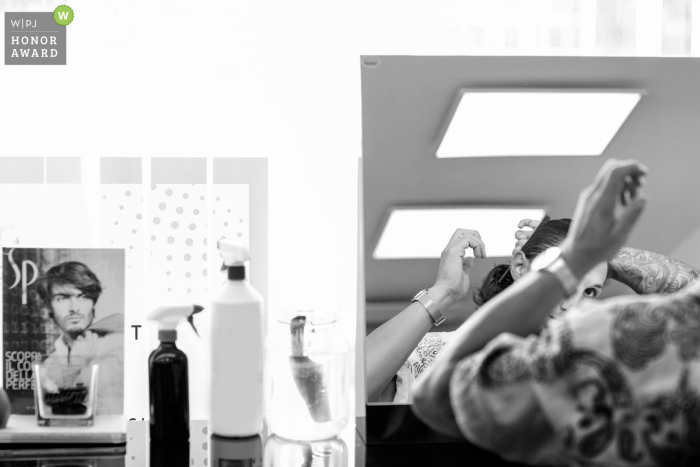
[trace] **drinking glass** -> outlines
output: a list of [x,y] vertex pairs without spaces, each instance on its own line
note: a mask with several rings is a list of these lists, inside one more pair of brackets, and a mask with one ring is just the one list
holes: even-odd
[[72,358],[70,363],[66,364],[53,362],[46,362],[34,365],[36,414],[39,426],[93,426],[97,396],[97,384],[99,365],[90,363],[89,359]]

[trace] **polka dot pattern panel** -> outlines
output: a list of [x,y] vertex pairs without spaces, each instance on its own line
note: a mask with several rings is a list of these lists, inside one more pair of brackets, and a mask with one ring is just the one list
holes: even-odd
[[[149,422],[138,419],[127,422],[127,451],[124,465],[127,467],[146,467],[150,465],[150,449]],[[190,420],[190,426],[189,461],[187,465],[201,467],[209,466],[209,445],[210,438],[208,432],[208,422],[205,420]]]
[[[217,241],[223,239],[231,240],[249,248],[249,186],[240,184],[215,184],[212,188],[212,198],[208,206],[213,224],[211,230],[212,240]],[[213,254],[201,257],[206,263],[208,259],[210,287],[217,287],[225,277],[220,271],[222,262],[218,253],[214,252],[217,244],[213,243]],[[255,263],[255,258],[251,258],[251,265]],[[200,271],[202,275],[206,271]]]
[[208,458],[208,447],[209,437],[207,434],[208,421],[204,420],[190,420],[190,451],[191,465],[198,466],[205,466],[209,465]]
[[151,277],[151,288],[157,297],[162,297],[163,303],[174,303],[178,301],[193,303],[206,303],[207,277],[201,272],[208,264],[201,257],[208,252],[204,241],[207,237],[206,216],[194,212],[206,212],[207,204],[207,190],[205,185],[177,184],[158,184],[151,191],[151,206],[150,235],[155,238],[151,243],[150,269]]
[[[117,184],[113,185],[101,185],[100,190],[101,205],[100,210],[100,241],[104,246],[125,247],[128,274],[134,275],[131,272],[142,270],[144,253],[143,242],[142,189],[141,185],[132,185]],[[137,278],[140,284],[142,278]]]
[[224,238],[249,247],[249,185],[214,185],[213,190],[213,199],[210,205],[212,209],[213,227],[212,231],[214,239],[219,240]]
[[135,363],[143,361],[145,349],[145,339],[135,340],[131,325],[141,325],[144,330],[147,325],[143,308],[145,295],[144,264],[144,255],[148,251],[144,246],[145,220],[143,216],[142,186],[134,184],[100,184],[100,239],[103,246],[124,248],[126,261],[125,274],[126,295],[125,300],[125,391],[126,410],[129,416],[143,416],[147,414],[148,406],[148,392],[139,389],[144,385],[143,375],[136,371],[131,371]]
[[123,464],[127,467],[144,467],[149,465],[149,458],[150,428],[148,420],[143,421],[139,419],[127,422],[127,439],[125,463]]

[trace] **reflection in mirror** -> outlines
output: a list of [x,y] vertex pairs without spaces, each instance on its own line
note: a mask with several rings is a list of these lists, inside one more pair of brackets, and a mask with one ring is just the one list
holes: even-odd
[[[695,156],[700,145],[694,108],[700,105],[700,95],[688,77],[698,75],[699,62],[680,58],[480,57],[379,57],[378,64],[362,65],[363,157],[363,222],[366,337],[365,346],[367,404],[411,403],[410,386],[429,366],[456,330],[477,308],[525,274],[533,257],[563,240],[578,197],[580,191],[591,182],[605,160],[633,158],[645,164],[654,174],[645,190],[652,201],[627,242],[630,246],[660,253],[694,264],[700,264],[700,253],[690,245],[700,239],[700,218],[679,212],[678,199],[696,205],[700,200],[691,173],[698,173],[700,162]],[[533,140],[556,137],[553,124],[534,126],[524,135],[508,125],[518,123],[518,117],[499,118],[500,109],[482,110],[493,137],[507,140],[510,153],[492,157],[436,156],[464,91],[477,89],[507,93],[526,89],[544,94],[565,90],[639,96],[638,100],[616,124],[601,153],[573,157],[532,155]],[[464,262],[470,280],[462,282],[458,301],[449,299],[455,293],[436,286],[441,253],[448,243],[466,248],[474,258]],[[584,286],[579,287],[574,301],[560,304],[551,315],[564,312],[578,301],[636,293],[628,285],[610,279],[604,267]],[[462,210],[469,208],[516,208],[532,210],[493,228],[505,218],[497,213],[481,219]],[[523,156],[512,141],[514,135],[530,138]],[[579,122],[570,132],[585,140],[591,128]],[[429,211],[453,214],[447,221],[426,215]],[[537,228],[546,213],[552,220]],[[469,141],[469,127],[465,127],[464,141]],[[437,327],[433,326],[444,314],[445,321]],[[532,115],[536,114],[537,104],[531,104]],[[404,216],[409,210],[421,216]],[[526,110],[519,119],[529,118]],[[416,297],[424,288],[430,291]]]

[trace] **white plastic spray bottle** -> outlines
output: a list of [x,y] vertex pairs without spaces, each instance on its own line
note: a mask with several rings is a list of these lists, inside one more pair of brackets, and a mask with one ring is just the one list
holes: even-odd
[[245,262],[251,259],[246,247],[219,240],[217,246],[224,261],[227,276],[227,280],[212,299],[211,310],[211,327],[212,331],[210,353],[212,383],[211,388],[210,429],[213,434],[225,437],[238,437],[251,436],[261,432],[263,416],[262,412],[263,316],[263,298],[249,283],[246,277]]
[[188,377],[188,361],[186,356],[176,345],[178,324],[186,318],[198,335],[191,316],[204,309],[196,304],[183,306],[165,306],[157,308],[148,315],[148,319],[158,322],[159,329],[158,336],[161,343],[151,354],[149,358],[150,437],[153,443],[168,444],[186,443],[189,439],[189,400]]

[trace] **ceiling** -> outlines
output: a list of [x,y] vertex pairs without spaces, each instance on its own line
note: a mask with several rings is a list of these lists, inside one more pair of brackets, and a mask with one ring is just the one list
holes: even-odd
[[[628,242],[632,246],[667,254],[700,227],[700,58],[572,57],[437,57],[381,56],[362,59],[363,193],[366,297],[369,321],[371,312],[369,304],[380,302],[406,302],[418,291],[435,283],[438,259],[411,259],[373,260],[371,254],[390,208],[399,206],[494,205],[545,207],[551,218],[571,217],[579,193],[593,178],[607,158],[635,158],[650,168],[646,191],[651,201]],[[597,157],[514,157],[437,159],[435,155],[444,126],[461,88],[531,88],[641,89],[647,92],[602,155]],[[509,258],[477,260],[472,276],[472,285],[479,284],[483,276],[497,262]],[[455,228],[474,228],[467,219],[455,219]],[[460,309],[468,314],[475,308],[469,299]],[[446,244],[452,231],[444,239]]]

